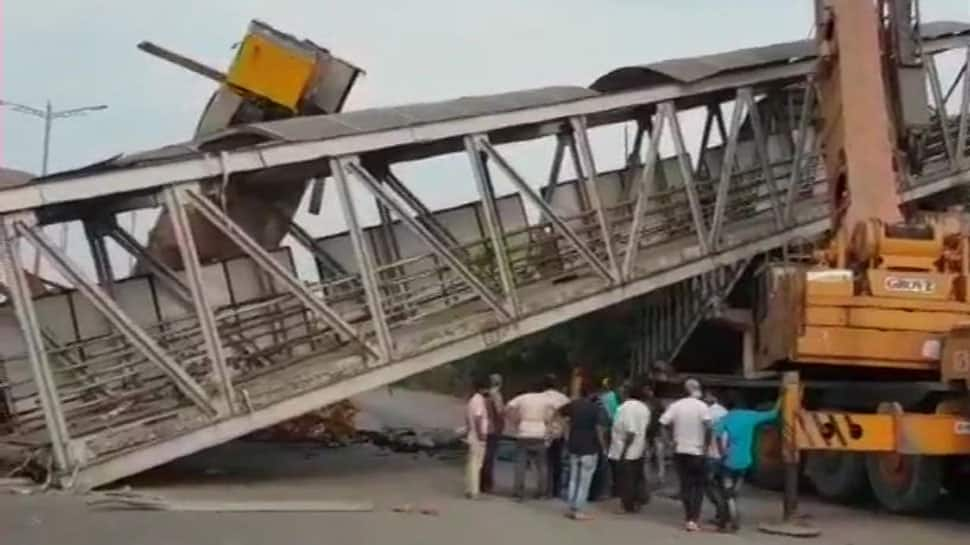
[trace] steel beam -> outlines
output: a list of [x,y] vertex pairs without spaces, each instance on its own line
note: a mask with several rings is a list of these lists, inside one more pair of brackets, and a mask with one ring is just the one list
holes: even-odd
[[550,167],[546,189],[544,197],[547,202],[552,202],[555,193],[558,186],[559,179],[564,158],[564,154],[567,143],[562,135],[557,135],[553,158]]
[[463,278],[477,295],[497,313],[501,318],[508,320],[512,318],[501,302],[482,281],[471,272],[463,261],[453,253],[421,223],[410,216],[407,212],[381,184],[368,172],[354,163],[348,163],[349,171],[362,181],[367,189],[401,219],[416,235],[427,243],[435,255],[450,266],[454,272]]
[[343,216],[348,229],[366,299],[382,361],[388,361],[393,357],[394,345],[383,308],[379,282],[375,270],[374,259],[359,222],[348,183],[346,174],[351,163],[359,170],[359,165],[346,159],[335,159],[330,162],[331,173],[336,183]]
[[552,209],[525,181],[505,160],[489,142],[479,142],[480,149],[486,153],[506,175],[511,182],[546,216],[556,230],[574,245],[576,249],[601,277],[608,283],[614,283],[614,278],[610,272],[588,246],[581,241],[578,236]]
[[960,163],[964,166],[970,166],[970,152],[967,141],[970,128],[970,47],[966,47],[965,61],[962,72],[963,76],[963,83],[960,109],[959,114],[958,145],[957,151]]
[[21,257],[20,240],[16,233],[12,223],[14,218],[2,217],[0,242],[3,252],[3,271],[11,301],[24,338],[32,378],[37,391],[50,441],[55,467],[61,472],[68,472],[74,463],[69,454],[68,443],[70,438],[56,384],[54,380],[49,359],[44,346],[42,330],[37,317]]
[[516,317],[519,312],[519,306],[513,273],[509,262],[504,231],[496,208],[494,187],[479,148],[479,142],[487,141],[487,136],[483,135],[465,137],[465,147],[483,208],[487,233],[493,250],[504,297],[508,307],[509,314]]
[[96,275],[99,283],[109,294],[113,294],[114,275],[110,261],[110,257],[105,243],[103,226],[97,225],[91,220],[87,220],[83,222],[85,234],[89,244],[93,262],[94,262]]
[[568,147],[573,168],[577,181],[574,187],[577,197],[580,210],[585,211],[590,210],[590,198],[586,184],[580,183],[584,170],[575,138],[572,134],[568,134],[563,135]]
[[948,118],[946,105],[943,95],[941,83],[934,56],[923,54],[923,60],[934,104],[936,108],[937,120],[942,132],[943,139],[948,158],[951,162],[951,166],[957,162],[957,150],[954,145],[953,139],[948,130],[947,123]]
[[215,415],[217,411],[203,388],[142,329],[132,321],[114,301],[98,286],[85,276],[81,269],[56,247],[39,228],[32,228],[21,222],[15,222],[14,230],[45,256],[58,272],[70,281],[115,328],[134,346],[140,351],[169,378],[183,395],[199,408],[210,415]]
[[808,135],[809,121],[812,116],[815,96],[815,87],[813,78],[809,77],[803,96],[803,100],[798,123],[797,138],[793,155],[792,170],[789,176],[789,184],[784,205],[784,225],[789,225],[793,219],[794,201],[802,183],[803,158]]
[[648,144],[647,156],[635,186],[636,190],[636,199],[622,267],[623,278],[628,281],[631,277],[639,246],[640,230],[648,197],[653,187],[656,174],[656,167],[659,160],[659,149],[660,139],[663,133],[665,124],[665,116],[658,114],[656,123],[652,126]]
[[667,117],[674,143],[682,176],[694,227],[700,246],[705,254],[709,252],[708,241],[708,231],[696,187],[693,172],[674,104],[670,102],[665,102],[659,106],[662,117]]
[[309,233],[296,223],[286,217],[288,224],[287,231],[293,238],[313,256],[318,265],[324,268],[329,276],[326,278],[320,278],[321,282],[330,279],[343,277],[349,274],[340,263],[321,247],[313,237]]
[[451,232],[437,221],[432,211],[425,206],[423,202],[414,195],[401,180],[387,168],[377,176],[368,169],[368,173],[375,179],[382,181],[414,211],[417,219],[426,229],[445,241],[448,246],[464,256],[465,252],[457,238],[453,236]]
[[697,165],[694,171],[695,177],[699,176],[700,171],[703,167],[709,142],[715,115],[715,111],[719,109],[719,105],[708,104],[706,108],[707,113],[702,131],[702,135],[699,147],[699,151],[697,157]]
[[301,302],[337,333],[357,343],[371,356],[380,359],[380,354],[361,337],[357,331],[324,302],[312,294],[300,280],[292,275],[263,248],[208,199],[192,190],[184,192],[187,204],[192,206],[215,227],[247,254],[256,264],[261,269],[279,283],[280,287],[287,291]]
[[142,262],[160,283],[161,287],[167,291],[180,302],[191,308],[192,298],[187,286],[181,280],[170,268],[146,250],[131,234],[115,223],[107,231],[106,235],[111,238],[128,253]]
[[755,145],[765,183],[770,193],[770,201],[775,222],[776,228],[781,229],[784,224],[781,207],[778,196],[778,190],[773,172],[771,168],[765,131],[757,104],[750,88],[743,88],[738,91],[738,99],[746,103],[748,108],[748,118],[752,129]]
[[742,100],[736,99],[734,105],[731,120],[730,131],[726,138],[724,146],[724,152],[720,169],[720,176],[717,188],[714,208],[708,241],[708,247],[715,249],[719,247],[721,230],[723,223],[729,194],[730,184],[732,180],[736,164],[735,160],[743,117],[747,106]]
[[182,194],[185,189],[170,186],[165,189],[163,197],[169,215],[174,236],[181,258],[194,313],[198,322],[205,349],[211,368],[210,380],[220,394],[221,400],[217,407],[222,413],[232,413],[235,409],[236,395],[226,361],[225,351],[220,338],[217,324],[202,277],[202,270],[193,234],[184,206]]
[[617,283],[620,281],[620,271],[611,234],[611,229],[601,197],[599,184],[597,182],[597,173],[594,159],[588,137],[585,117],[577,116],[570,118],[573,135],[574,147],[578,147],[579,157],[582,173],[577,173],[577,177],[581,176],[585,183],[590,204],[594,211],[600,228],[600,232],[607,256],[607,260],[613,281]]

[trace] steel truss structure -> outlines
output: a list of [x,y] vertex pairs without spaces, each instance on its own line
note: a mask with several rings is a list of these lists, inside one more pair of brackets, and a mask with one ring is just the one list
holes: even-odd
[[[377,110],[321,117],[307,134],[218,150],[218,154],[162,151],[129,163],[83,170],[0,191],[4,274],[8,289],[3,338],[1,432],[21,442],[50,448],[62,485],[83,488],[99,485],[251,432],[367,390],[482,351],[608,306],[648,295],[666,306],[651,315],[647,360],[672,356],[695,324],[730,290],[751,258],[822,235],[830,226],[827,181],[819,167],[815,133],[817,116],[812,58],[786,58],[784,62],[746,66],[690,81],[673,80],[609,92],[557,88],[412,108],[408,123],[385,122],[395,112]],[[315,241],[302,226],[291,226],[292,238],[318,261],[320,281],[301,279],[287,249],[264,249],[219,206],[220,186],[306,182],[319,202],[326,184],[334,184],[347,232]],[[967,132],[970,79],[964,76],[959,113],[935,117],[937,129],[927,134],[919,173],[908,176],[900,192],[908,202],[970,183],[970,139]],[[443,211],[431,212],[391,170],[399,162],[453,153],[463,154],[479,201],[467,206],[478,222],[473,234],[454,228]],[[118,211],[164,205],[172,219],[184,270],[174,271],[148,256],[140,243],[113,220]],[[83,219],[98,277],[94,279],[43,236],[41,224]],[[589,128],[634,122],[634,147],[621,170],[600,171]],[[66,292],[32,298],[25,282],[21,246],[34,246],[74,287]],[[213,263],[199,263],[186,210],[191,210],[240,248],[239,258]],[[511,142],[554,139],[548,178],[530,181],[503,147]],[[107,259],[106,237],[148,264],[149,276],[116,279]],[[382,221],[377,227],[362,226],[351,189],[358,188],[376,200]],[[966,29],[925,40],[926,55],[968,45]],[[684,118],[700,111],[706,122],[696,150],[684,133]],[[515,196],[497,197],[493,181],[500,175],[518,189]],[[259,134],[280,134],[295,128],[284,121],[259,126]],[[346,131],[350,119],[371,120],[376,129]],[[572,161],[576,180],[559,179],[567,157]],[[529,224],[522,203],[539,211],[543,221]],[[664,158],[660,148],[670,145],[676,154]],[[456,104],[471,111],[454,115]],[[496,108],[504,99],[516,105]]]

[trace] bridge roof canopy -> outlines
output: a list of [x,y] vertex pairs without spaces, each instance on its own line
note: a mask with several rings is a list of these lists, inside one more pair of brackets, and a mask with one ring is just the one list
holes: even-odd
[[[622,67],[604,74],[591,85],[592,89],[603,92],[615,92],[669,83],[689,83],[734,71],[747,70],[807,59],[815,59],[817,46],[813,40],[801,40],[758,47],[748,48],[708,55],[665,60],[648,64]],[[956,21],[937,21],[922,24],[920,28],[923,40],[935,40],[946,37],[970,34],[970,24]]]

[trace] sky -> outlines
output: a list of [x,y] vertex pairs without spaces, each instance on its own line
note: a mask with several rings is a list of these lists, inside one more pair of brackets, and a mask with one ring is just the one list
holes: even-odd
[[[150,148],[189,139],[214,83],[141,52],[134,47],[142,40],[150,40],[224,70],[250,19],[260,19],[297,36],[309,38],[365,69],[367,74],[353,90],[347,109],[437,100],[553,85],[586,85],[615,67],[807,38],[812,26],[812,0],[493,0],[482,2],[448,0],[162,0],[0,0],[0,98],[41,108],[49,98],[56,110],[105,103],[109,109],[55,122],[51,143],[52,172],[90,163],[121,152]],[[35,172],[40,170],[43,127],[41,120],[0,108],[0,165]],[[433,162],[426,168],[405,169],[404,176],[432,208],[474,199],[473,184],[450,182],[454,168]],[[970,3],[966,0],[922,0],[923,20],[970,19]],[[311,233],[322,234],[330,229],[321,218],[304,218]],[[622,149],[615,135],[598,137],[593,143]],[[512,188],[499,183],[500,194]],[[519,153],[525,162],[537,160]]]

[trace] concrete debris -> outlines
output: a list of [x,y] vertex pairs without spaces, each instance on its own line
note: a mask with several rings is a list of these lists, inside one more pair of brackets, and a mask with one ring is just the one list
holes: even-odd
[[378,432],[360,432],[374,445],[397,452],[431,452],[462,448],[461,434],[453,430],[443,429],[434,429],[418,431],[410,428],[387,428]]
[[250,437],[257,440],[278,441],[306,441],[319,442],[329,446],[341,446],[354,442],[358,435],[354,422],[358,409],[351,401],[345,400],[340,402],[306,414],[252,434]]

